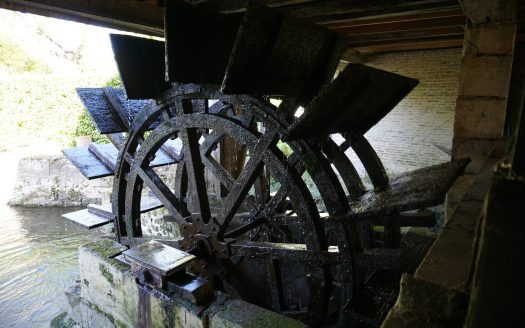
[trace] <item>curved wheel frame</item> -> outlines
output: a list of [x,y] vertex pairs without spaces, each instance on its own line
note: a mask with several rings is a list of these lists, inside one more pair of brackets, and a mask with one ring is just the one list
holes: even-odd
[[[303,232],[299,244],[305,246],[305,251],[328,251],[328,246],[324,230],[314,201],[302,179],[291,163],[293,159],[287,159],[275,145],[279,139],[279,128],[274,125],[278,121],[264,120],[264,133],[259,133],[234,117],[224,117],[214,114],[193,111],[191,100],[173,96],[157,106],[152,106],[135,121],[125,147],[119,157],[119,164],[114,186],[114,212],[119,222],[117,234],[120,238],[124,237],[133,245],[142,235],[140,224],[140,201],[143,187],[147,186],[156,195],[180,226],[183,238],[179,243],[181,249],[196,252],[203,261],[193,267],[194,271],[209,278],[228,280],[241,297],[250,298],[241,291],[247,289],[236,272],[231,247],[242,253],[244,249],[231,239],[257,227],[264,217],[266,226],[277,228],[276,221],[268,219],[279,205],[286,199],[300,220],[294,220],[295,228]],[[156,152],[168,138],[181,138],[183,145],[183,161],[186,175],[193,211],[189,210],[187,204],[173,192],[149,166]],[[228,228],[236,212],[260,174],[263,164],[282,187],[249,223],[235,229]],[[238,179],[233,179],[224,171],[217,173],[218,167],[212,164],[206,156],[210,149],[217,145],[221,135],[228,135],[248,148],[250,156]],[[304,278],[310,288],[306,321],[319,322],[328,303],[331,283],[328,265],[311,265]],[[212,216],[207,197],[202,164],[208,167],[229,190],[228,196],[223,201],[223,206]],[[283,305],[282,290],[272,295],[274,309],[284,311],[278,304]],[[160,117],[164,117],[164,122],[154,129],[148,136],[144,137],[149,125]],[[261,108],[255,104],[242,102],[257,117],[261,117]],[[199,131],[211,131],[200,145],[198,142]],[[278,259],[270,259],[273,271]],[[185,185],[179,181],[176,185]],[[177,114],[173,116],[174,109]]]

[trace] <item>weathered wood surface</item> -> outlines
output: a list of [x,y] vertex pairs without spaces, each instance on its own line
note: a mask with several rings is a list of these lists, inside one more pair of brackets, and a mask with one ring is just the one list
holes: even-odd
[[359,64],[348,64],[333,82],[325,86],[306,108],[304,113],[296,123],[292,125],[288,132],[288,139],[292,140],[316,136],[324,137],[331,133],[342,132],[350,132],[360,135],[365,133],[388,113],[418,84],[417,80]]
[[98,131],[102,134],[106,134],[122,132],[127,132],[129,131],[128,127],[130,123],[140,110],[152,102],[149,100],[127,100],[123,89],[116,88],[112,89],[115,95],[122,104],[125,118],[127,117],[128,122],[123,121],[121,117],[112,104],[103,88],[77,88],[77,92],[88,113],[93,120]]
[[93,153],[89,151],[88,147],[81,147],[79,148],[71,148],[62,150],[63,154],[70,160],[72,164],[76,166],[79,171],[88,179],[95,179],[110,176],[114,174],[114,172],[102,163]]
[[444,201],[445,195],[449,188],[458,176],[461,175],[469,161],[466,159],[445,163],[403,174],[395,178],[391,179],[389,186],[385,191],[379,192],[370,191],[361,196],[358,201],[351,202],[352,211],[351,218],[363,219],[420,208],[436,205]]
[[62,217],[71,221],[72,222],[88,229],[96,228],[109,223],[113,222],[113,219],[105,217],[95,214],[91,212],[87,209],[82,210],[64,214],[63,213]]
[[153,40],[135,36],[111,34],[110,37],[115,58],[120,76],[124,85],[128,99],[152,99],[157,97],[170,87],[170,83],[165,81],[165,62],[164,58],[165,52],[165,45],[163,41]]
[[[149,195],[142,195],[141,200],[141,206],[140,213],[146,213],[153,210],[163,207],[163,205],[159,199],[155,196]],[[112,210],[112,205],[110,204],[99,205],[95,204],[89,204],[88,207],[89,212],[100,216],[107,217],[113,217]]]
[[186,268],[190,263],[197,258],[193,255],[185,252],[173,247],[164,244],[154,240],[148,242],[127,250],[123,252],[125,259],[130,260],[158,273],[165,277],[169,276],[179,270]]
[[[92,144],[88,147],[64,149],[62,152],[78,169],[83,175],[89,179],[95,179],[113,175],[118,156],[118,149],[112,144]],[[150,163],[150,167],[157,167],[177,163],[181,157],[179,155],[176,159],[163,149],[159,149],[156,154],[154,160]],[[172,152],[176,154],[177,146],[171,143],[169,143]]]

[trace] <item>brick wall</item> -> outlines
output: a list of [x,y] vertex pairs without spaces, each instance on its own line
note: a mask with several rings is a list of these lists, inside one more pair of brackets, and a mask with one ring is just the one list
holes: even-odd
[[[451,160],[450,156],[437,147],[442,147],[448,150],[452,148],[454,113],[458,87],[459,71],[461,56],[461,48],[439,50],[403,52],[370,56],[365,64],[377,68],[397,73],[420,80],[420,84],[391,112],[379,123],[370,130],[366,135],[383,162],[389,174],[396,174]],[[363,169],[356,165],[361,174]],[[353,153],[348,154],[354,158]]]

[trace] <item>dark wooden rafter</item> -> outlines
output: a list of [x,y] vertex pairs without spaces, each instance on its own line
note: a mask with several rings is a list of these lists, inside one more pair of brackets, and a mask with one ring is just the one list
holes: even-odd
[[[396,0],[390,1],[380,0],[372,1],[362,0],[354,1],[332,0],[321,1],[315,0],[263,0],[259,2],[286,14],[306,19],[325,26],[345,36],[349,47],[363,54],[369,53],[404,50],[451,47],[459,47],[463,37],[462,28],[467,20],[457,0]],[[76,0],[61,1],[55,0],[0,0],[0,8],[71,20],[111,28],[157,36],[163,36],[163,15],[162,0],[134,1],[113,0],[107,1],[92,1],[88,2]],[[248,0],[186,0],[187,3],[228,14],[245,10]]]
[[163,36],[163,8],[159,6],[159,1],[152,0],[142,1],[111,0],[91,1],[70,0],[66,1],[54,0],[0,0],[0,8],[1,8],[55,18],[68,20],[105,27],[156,36]]

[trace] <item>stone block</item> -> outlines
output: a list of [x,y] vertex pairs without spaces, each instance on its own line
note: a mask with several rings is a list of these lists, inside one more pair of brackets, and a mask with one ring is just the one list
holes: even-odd
[[423,228],[410,228],[406,234],[402,237],[400,245],[401,251],[401,271],[412,274],[414,273],[435,240],[438,233],[432,231],[431,229]]
[[396,304],[388,314],[381,326],[382,328],[427,327],[441,328],[452,327],[462,327],[467,310],[468,302],[468,296],[464,293],[449,289],[443,287],[424,280],[418,279],[407,274],[403,274],[400,285],[400,293]]
[[489,139],[479,139],[469,138],[453,137],[453,143],[452,158],[457,159],[469,157],[471,161],[465,170],[464,174],[470,174],[474,175],[477,174],[485,163],[488,156],[494,147],[496,141]]
[[122,264],[113,258],[124,251],[126,247],[107,239],[100,239],[79,248],[80,276],[80,292],[76,291],[66,293],[70,302],[70,315],[83,326],[90,327],[97,327],[84,321],[92,321],[97,323],[99,327],[157,327],[161,328],[184,327],[193,328],[216,327],[304,327],[303,323],[240,300],[233,300],[226,295],[217,294],[214,302],[205,308],[196,306],[185,300],[169,294],[159,289],[154,289],[138,284],[127,265]]
[[474,57],[482,55],[508,55],[513,53],[516,34],[516,23],[506,24],[499,24],[496,23],[492,24],[466,29],[464,36],[463,52],[463,56],[468,57]]
[[95,305],[106,313],[111,313],[115,319],[121,321],[131,328],[138,320],[138,309],[139,298],[137,285],[130,271],[123,265],[112,258],[119,254],[127,248],[108,239],[100,239],[79,248],[79,256],[81,287],[81,297],[88,302]]
[[305,327],[305,325],[298,321],[292,319],[264,309],[252,304],[239,300],[230,300],[218,311],[210,318],[210,328],[246,328],[250,327],[271,328],[277,327],[286,328],[294,328]]
[[500,138],[503,134],[505,119],[507,104],[507,98],[489,98],[481,97],[467,98],[459,97],[457,101],[454,124],[454,136],[458,137],[477,138]]
[[460,71],[460,79],[458,92],[459,96],[472,96],[495,97],[505,98],[508,96],[513,56],[484,56],[471,58],[467,57],[463,58]]
[[473,175],[464,175],[459,177],[452,186],[447,193],[445,202],[446,206],[445,211],[445,224],[449,220],[451,216],[463,198],[474,180],[475,176]]
[[516,179],[506,178],[506,173],[500,171],[495,174],[491,182],[492,187],[485,205],[485,216],[481,232],[476,270],[473,279],[469,313],[466,327],[509,327],[521,325],[525,301],[523,297],[522,281],[525,274],[525,263],[508,254],[519,254],[525,245],[523,234],[525,227],[525,205],[522,198],[525,193],[525,183]]
[[68,300],[67,309],[68,314],[71,319],[78,323],[78,327],[87,328],[99,328],[97,327],[115,328],[124,326],[121,322],[116,322],[112,315],[104,313],[97,307],[80,297],[80,285],[74,285],[65,292]]

